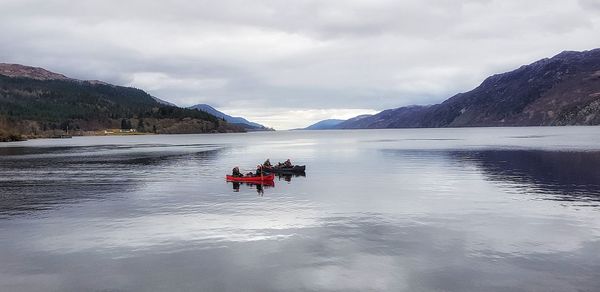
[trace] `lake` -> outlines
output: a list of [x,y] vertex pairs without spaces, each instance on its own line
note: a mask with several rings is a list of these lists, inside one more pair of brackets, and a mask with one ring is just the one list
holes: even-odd
[[[415,129],[336,131],[288,131],[239,134],[81,137],[0,144],[0,291],[378,291],[600,291],[600,127]],[[235,165],[248,172],[268,157],[273,162],[290,160],[307,166],[306,176],[276,178],[273,187],[227,183],[224,177]]]

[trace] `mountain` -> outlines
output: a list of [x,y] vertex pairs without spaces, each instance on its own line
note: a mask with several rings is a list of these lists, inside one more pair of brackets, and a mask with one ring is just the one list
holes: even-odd
[[346,120],[334,119],[329,119],[325,120],[322,120],[303,129],[306,130],[319,130],[334,129],[336,126],[345,121]]
[[15,64],[0,64],[0,140],[14,140],[21,136],[30,137],[47,137],[64,135],[68,129],[70,134],[92,135],[97,131],[112,129],[135,129],[139,132],[168,133],[194,133],[244,131],[241,127],[229,124],[210,114],[163,104],[147,93],[140,89],[112,85],[101,81],[89,81],[73,79],[41,68],[31,67]]
[[240,117],[234,117],[226,114],[216,109],[209,105],[205,104],[198,104],[188,108],[201,111],[208,113],[217,117],[223,119],[229,123],[241,126],[249,130],[273,130],[260,124],[249,121],[244,118]]
[[341,123],[337,127],[342,129],[365,128],[401,128],[446,127],[497,126],[543,126],[566,125],[600,125],[600,49],[579,52],[565,51],[551,58],[543,59],[509,72],[495,75],[487,78],[476,88],[468,92],[457,94],[439,104],[427,106],[412,106],[386,110],[375,115]]
[[154,96],[151,96],[154,100],[160,104],[164,105],[177,107],[177,105],[170,102],[166,101]]
[[38,80],[76,80],[67,77],[61,74],[55,73],[42,68],[26,66],[18,64],[14,64],[0,63],[0,74],[8,77],[19,78],[26,78]]
[[[365,128],[371,123],[369,118],[373,116],[374,115],[360,115],[355,117],[354,117],[344,121],[341,123],[335,126],[336,129],[342,129],[361,128]],[[366,123],[364,122],[367,121]]]

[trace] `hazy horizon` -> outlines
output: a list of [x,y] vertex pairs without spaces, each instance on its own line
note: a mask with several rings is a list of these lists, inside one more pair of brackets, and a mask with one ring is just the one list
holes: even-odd
[[0,21],[0,61],[40,67],[78,79],[96,79],[115,84],[140,88],[157,97],[184,107],[200,103],[209,104],[230,115],[239,116],[278,129],[301,128],[323,119],[335,118],[346,119],[354,116],[407,105],[437,103],[457,93],[473,89],[489,75],[509,71],[542,58],[550,57],[566,50],[589,50],[597,47],[600,40],[600,3],[591,0],[547,1],[445,1],[303,1],[299,2],[261,1],[249,4],[243,1],[200,2],[172,1],[168,3],[148,3],[144,1],[90,1],[74,3],[70,1],[22,1],[8,0],[0,3],[4,16]]

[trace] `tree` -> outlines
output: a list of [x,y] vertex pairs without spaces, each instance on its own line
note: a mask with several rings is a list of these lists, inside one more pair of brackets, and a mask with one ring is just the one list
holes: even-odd
[[144,122],[142,118],[140,118],[138,122],[137,129],[138,132],[143,132],[145,131],[145,127]]
[[128,130],[132,128],[131,121],[127,119],[122,119],[121,124],[121,129],[126,130]]

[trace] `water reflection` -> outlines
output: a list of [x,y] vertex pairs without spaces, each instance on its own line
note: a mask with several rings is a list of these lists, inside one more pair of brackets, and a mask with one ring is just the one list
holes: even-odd
[[[600,182],[598,152],[581,153],[508,150],[468,150],[481,148],[457,147],[458,140],[440,139],[437,131],[421,129],[415,132],[389,131],[349,131],[339,135],[304,133],[259,133],[254,136],[205,135],[136,137],[129,139],[167,143],[177,140],[176,144],[113,145],[93,146],[98,140],[81,138],[89,146],[15,149],[0,149],[0,218],[0,239],[0,291],[179,291],[183,290],[238,291],[595,291],[600,284],[597,272],[600,268],[600,225],[597,208],[570,208],[553,200],[597,200]],[[311,166],[311,177],[282,175],[272,184],[224,183],[223,176],[234,165],[252,165],[268,156],[290,156]],[[513,129],[511,136],[530,136],[517,140],[560,139],[531,136],[539,130]],[[471,137],[470,130],[447,129],[447,137]],[[296,143],[307,135],[317,135],[308,143]],[[28,210],[52,210],[23,215]],[[224,150],[213,149],[218,141]],[[477,143],[485,139],[477,136]]]
[[[275,188],[275,181],[264,181],[259,183],[255,182],[239,182],[229,181],[226,183],[231,183],[234,192],[240,192],[240,187],[245,185],[256,190],[259,196],[264,196],[264,189]],[[290,183],[292,180],[292,178],[298,178],[302,177],[302,178],[306,177],[306,172],[298,172],[296,173],[273,173],[278,179],[280,181],[284,181]]]
[[[484,179],[507,191],[521,195],[535,195],[536,199],[577,202],[590,206],[598,206],[600,201],[600,151],[566,151],[489,149],[472,151],[440,150],[408,150],[386,149],[382,151],[385,157],[391,155],[395,157],[388,162],[402,163],[405,170],[391,169],[387,171],[415,171],[423,167],[442,168],[442,176],[449,176],[462,173],[467,174],[476,171],[484,175]],[[432,171],[423,169],[422,171]]]
[[247,187],[256,189],[257,192],[259,196],[263,196],[264,194],[264,189],[267,188],[273,188],[275,185],[274,181],[265,181],[260,183],[248,182],[227,182],[232,184],[233,190],[235,192],[239,192],[242,185],[247,186]]
[[[488,238],[481,235],[475,236],[458,223],[436,224],[432,222],[414,222],[371,214],[350,216],[323,217],[311,228],[288,227],[283,229],[256,229],[265,237],[283,238],[278,240],[231,241],[200,250],[197,242],[177,242],[152,250],[133,250],[125,248],[110,251],[89,249],[71,253],[29,253],[21,251],[17,244],[9,244],[5,253],[0,252],[0,257],[7,266],[26,262],[31,267],[22,269],[18,275],[25,281],[15,283],[13,275],[0,273],[0,283],[12,283],[21,290],[45,291],[50,276],[63,287],[62,291],[183,291],[199,288],[206,291],[462,291],[593,291],[600,283],[600,279],[594,276],[600,262],[597,242],[579,242],[575,232],[565,235],[577,243],[572,249],[554,252],[542,248],[528,253],[514,253],[485,249],[495,242],[505,240],[505,236],[498,234],[498,238]],[[531,244],[544,243],[531,237]],[[20,234],[15,234],[17,240],[26,239]],[[484,218],[468,218],[478,222]]]
[[162,169],[191,160],[195,161],[212,160],[220,153],[221,149],[216,149],[211,145],[196,145],[187,149],[170,149],[163,145],[141,145],[141,147],[109,145],[94,147],[50,147],[46,148],[26,147],[0,148],[5,156],[0,155],[0,218],[52,209],[63,205],[76,203],[85,200],[102,200],[110,196],[114,200],[133,192],[148,181],[151,174],[158,168]]
[[591,151],[580,152],[545,151],[537,150],[487,150],[489,151],[449,152],[449,156],[463,163],[474,165],[480,169],[490,181],[500,183],[505,186],[518,189],[525,193],[536,193],[548,195],[547,199],[566,201],[593,202],[600,202],[600,152]]
[[291,182],[293,178],[306,177],[306,173],[304,172],[300,172],[302,173],[279,173],[275,174],[280,181],[283,180],[287,182]]

